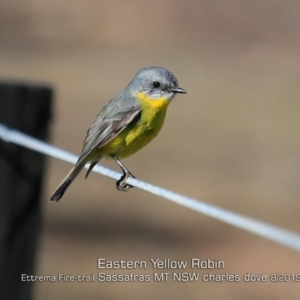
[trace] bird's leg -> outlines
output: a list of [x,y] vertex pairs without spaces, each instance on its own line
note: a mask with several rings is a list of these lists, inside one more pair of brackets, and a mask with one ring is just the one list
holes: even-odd
[[123,174],[120,179],[116,182],[116,186],[119,191],[123,191],[126,192],[131,188],[133,188],[133,186],[126,183],[126,180],[130,177],[135,178],[135,176],[131,174],[121,162],[115,155],[111,155],[111,157],[115,160],[122,170],[123,172]]

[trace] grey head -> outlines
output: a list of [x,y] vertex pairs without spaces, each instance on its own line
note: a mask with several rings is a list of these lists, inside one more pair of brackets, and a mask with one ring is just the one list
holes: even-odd
[[132,81],[128,85],[125,90],[129,91],[134,97],[141,92],[145,93],[147,97],[148,96],[155,99],[156,98],[165,97],[170,100],[173,99],[176,93],[186,93],[186,91],[178,86],[178,82],[176,78],[173,73],[166,69],[161,67],[147,67],[138,71]]

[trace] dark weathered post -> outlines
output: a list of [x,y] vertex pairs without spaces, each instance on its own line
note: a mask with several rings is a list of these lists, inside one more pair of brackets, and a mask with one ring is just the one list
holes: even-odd
[[[40,199],[45,167],[45,157],[39,153],[0,140],[0,299],[7,299],[24,300],[32,299],[32,282],[22,281],[21,274],[34,275],[34,268],[36,248],[41,226],[41,220]],[[46,140],[48,136],[49,123],[51,115],[51,108],[52,90],[46,87],[22,84],[8,83],[0,83],[0,122],[11,128],[18,130],[42,140]]]

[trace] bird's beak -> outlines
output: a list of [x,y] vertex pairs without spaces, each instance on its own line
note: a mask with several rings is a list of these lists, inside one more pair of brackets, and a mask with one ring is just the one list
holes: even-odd
[[180,93],[184,94],[188,92],[187,91],[179,87],[172,87],[174,88],[170,88],[169,90],[175,93]]

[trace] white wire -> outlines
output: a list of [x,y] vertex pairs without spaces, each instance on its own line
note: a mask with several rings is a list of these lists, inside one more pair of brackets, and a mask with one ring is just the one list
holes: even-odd
[[[300,252],[300,235],[296,233],[241,215],[200,201],[153,185],[130,177],[127,182],[132,185],[141,189],[157,195],[201,213],[250,232],[262,237],[273,241]],[[9,129],[4,125],[0,123],[0,138],[7,142],[14,143],[33,150],[74,164],[78,158],[77,156],[24,134],[18,131]],[[98,165],[94,167],[93,171],[118,180],[122,174]]]

